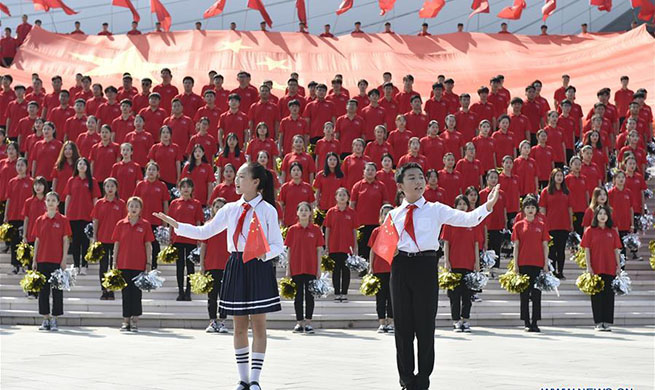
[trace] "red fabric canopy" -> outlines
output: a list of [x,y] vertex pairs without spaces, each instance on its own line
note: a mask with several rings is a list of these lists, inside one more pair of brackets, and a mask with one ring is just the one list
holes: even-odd
[[281,95],[290,73],[297,70],[304,85],[313,80],[327,83],[337,72],[344,75],[344,86],[355,92],[357,80],[364,78],[372,85],[380,85],[383,71],[392,71],[394,83],[401,87],[403,74],[412,74],[416,80],[414,88],[427,97],[438,73],[455,79],[455,93],[469,92],[477,102],[475,92],[480,85],[488,85],[490,77],[500,74],[505,76],[505,86],[515,96],[525,97],[524,87],[536,79],[543,81],[543,95],[551,102],[554,90],[561,86],[561,75],[567,72],[578,91],[578,102],[587,112],[596,100],[596,93],[601,87],[619,88],[619,77],[629,75],[631,90],[643,87],[649,91],[648,104],[655,103],[655,41],[642,26],[625,33],[566,36],[529,36],[508,34],[456,33],[424,37],[389,34],[364,34],[327,39],[308,34],[250,31],[244,32],[222,31],[185,31],[169,33],[151,33],[140,36],[115,35],[111,37],[56,34],[34,27],[19,50],[13,66],[5,72],[12,74],[17,83],[30,84],[32,72],[38,72],[44,81],[55,75],[62,75],[66,88],[71,86],[77,72],[90,75],[96,83],[120,85],[122,72],[131,72],[137,86],[139,78],[150,77],[158,84],[160,68],[171,68],[174,76],[173,83],[181,87],[183,75],[194,76],[197,90],[206,80],[208,70],[215,69],[225,76],[226,88],[236,87],[236,73],[241,70],[252,72],[254,86],[266,79],[274,80],[275,94]]

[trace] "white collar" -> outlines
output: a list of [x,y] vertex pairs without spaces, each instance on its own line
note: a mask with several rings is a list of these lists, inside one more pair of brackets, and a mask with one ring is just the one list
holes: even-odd
[[261,194],[258,194],[257,196],[250,201],[248,202],[246,202],[243,196],[240,198],[239,203],[241,207],[244,203],[248,203],[253,209],[261,202],[263,198],[262,198]]
[[[424,205],[426,204],[426,201],[424,197],[422,197],[414,203],[412,203],[418,207],[419,209]],[[401,209],[405,209],[410,203],[405,199],[404,199],[400,206]]]

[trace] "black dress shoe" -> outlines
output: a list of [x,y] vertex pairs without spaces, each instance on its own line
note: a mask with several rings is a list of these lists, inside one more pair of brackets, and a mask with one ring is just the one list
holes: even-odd
[[531,326],[531,332],[537,332],[537,333],[541,332],[539,327],[535,324]]
[[185,295],[183,293],[179,293],[181,294],[177,294],[179,295],[177,296],[176,301],[185,301]]

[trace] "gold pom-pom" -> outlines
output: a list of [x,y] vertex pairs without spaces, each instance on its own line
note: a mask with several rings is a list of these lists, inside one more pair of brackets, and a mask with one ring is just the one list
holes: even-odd
[[84,258],[89,263],[98,263],[105,255],[105,250],[103,247],[101,242],[97,241],[90,245]]
[[279,284],[280,296],[286,299],[293,299],[295,298],[297,286],[290,278],[280,278]]
[[650,242],[649,240],[649,250],[651,254],[651,256],[655,256],[655,240],[651,240]]
[[0,226],[0,241],[9,242],[11,242],[16,233],[17,233],[15,228],[10,224],[9,223],[5,223],[1,225]]
[[368,296],[375,296],[379,292],[381,287],[381,283],[380,279],[376,276],[371,274],[366,274],[362,279],[360,287],[360,291],[363,295]]
[[213,277],[208,273],[194,273],[189,275],[191,290],[192,294],[207,294],[211,292],[213,287]]
[[127,283],[124,278],[121,271],[117,269],[111,269],[105,273],[103,278],[102,285],[106,290],[113,291],[119,291],[126,287],[127,287]]
[[288,227],[286,226],[282,227],[281,226],[280,232],[281,230],[281,235],[284,241],[285,238],[286,239],[287,234],[288,230]]
[[315,155],[315,149],[316,145],[314,144],[310,144],[307,149],[307,153],[313,156]]
[[25,276],[21,279],[20,284],[21,288],[27,293],[37,293],[44,287],[46,283],[46,279],[44,275],[38,271],[32,270],[27,271]]
[[444,267],[440,267],[438,279],[439,287],[446,290],[453,290],[461,283],[462,274],[449,271]]
[[582,248],[582,247],[577,250],[573,256],[571,256],[571,260],[575,262],[581,269],[586,269],[586,257],[585,248]]
[[549,236],[549,240],[548,245],[549,248],[553,246],[554,245],[554,241],[552,236]]
[[514,269],[515,260],[512,258],[508,263],[507,265],[507,269],[511,271],[515,270]]
[[600,292],[604,289],[604,282],[599,275],[593,275],[587,272],[585,272],[578,277],[576,281],[576,286],[584,293],[588,295],[594,295]]
[[219,160],[219,155],[217,155],[214,159],[214,166],[218,167],[219,165],[220,167]]
[[361,242],[362,238],[362,229],[364,228],[364,224],[357,229],[357,235],[356,237],[358,245]]
[[327,255],[323,255],[321,259],[321,268],[323,272],[333,272],[335,267],[335,263],[334,259],[333,259]]
[[33,260],[33,246],[25,242],[21,242],[17,247],[16,253],[18,262],[25,268],[27,268],[32,264]]
[[314,210],[313,215],[314,223],[319,226],[322,226],[323,222],[325,218],[326,212],[316,207]]
[[278,157],[276,157],[275,160],[275,168],[279,175],[280,172],[281,173],[282,158]]
[[521,293],[527,289],[529,285],[529,276],[527,275],[518,274],[513,271],[509,271],[504,274],[499,276],[499,282],[501,286],[507,291],[511,293]]
[[171,264],[175,263],[179,256],[178,249],[171,245],[167,246],[158,253],[157,259],[158,263]]

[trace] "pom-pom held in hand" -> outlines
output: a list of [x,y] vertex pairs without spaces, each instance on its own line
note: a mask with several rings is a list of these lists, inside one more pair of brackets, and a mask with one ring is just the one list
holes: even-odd
[[616,295],[620,296],[629,294],[632,290],[631,284],[631,280],[628,275],[626,271],[621,271],[621,273],[615,277],[611,285],[612,289]]
[[454,273],[448,270],[444,267],[440,267],[439,272],[438,279],[439,287],[446,290],[454,290],[461,282],[462,274],[458,273]]
[[143,291],[150,291],[155,290],[163,286],[165,279],[159,275],[162,273],[158,270],[153,270],[147,273],[143,272],[132,279],[134,282],[135,286]]
[[92,241],[94,233],[93,224],[93,223],[89,223],[85,226],[84,231],[84,233],[90,241],[91,239]]
[[16,229],[10,224],[8,223],[3,223],[5,224],[0,225],[0,241],[8,242],[12,241],[15,236],[17,233]]
[[296,284],[289,278],[281,278],[279,282],[279,288],[280,296],[285,299],[294,299],[296,294],[297,288]]
[[44,275],[37,271],[33,270],[29,270],[24,277],[20,280],[20,285],[24,292],[29,293],[37,293],[44,287],[46,283],[46,279]]
[[159,263],[167,264],[171,264],[175,263],[178,258],[178,249],[174,247],[169,245],[160,251],[157,257],[158,264]]
[[[275,160],[275,168],[278,173],[281,173],[282,158],[278,157],[276,157]],[[216,165],[218,165],[217,163]]]
[[580,248],[571,256],[571,260],[575,262],[581,269],[586,269],[586,257],[585,250],[584,248]]
[[25,242],[20,242],[22,243],[18,244],[16,253],[18,262],[25,268],[29,267],[33,261],[33,246]]
[[323,255],[321,259],[321,270],[324,272],[333,272],[335,268],[335,263],[334,259],[333,259],[327,255]]
[[604,289],[604,282],[599,275],[593,275],[587,272],[585,272],[578,277],[576,281],[576,286],[584,293],[588,295],[594,295],[600,292]]
[[641,245],[641,243],[640,239],[638,235],[633,233],[631,233],[624,236],[623,239],[624,246],[629,250],[633,252],[638,251]]
[[105,250],[103,247],[101,242],[97,241],[90,245],[85,255],[85,260],[89,263],[98,263],[105,255]]
[[170,189],[170,191],[171,201],[177,199],[181,196],[179,189],[176,187],[174,187]]
[[285,247],[284,251],[277,257],[275,259],[275,263],[274,263],[276,267],[287,268],[288,266],[288,248]]
[[644,195],[646,199],[649,199],[653,197],[653,191],[651,189],[648,189],[644,190]]
[[168,246],[170,243],[170,232],[169,228],[162,226],[160,226],[155,229],[154,236],[155,238],[161,246]]
[[280,229],[281,231],[281,235],[283,239],[286,239],[287,234],[288,230],[288,228],[289,227],[285,226]]
[[488,281],[488,277],[484,273],[480,272],[472,272],[465,275],[462,279],[466,287],[470,290],[475,291],[479,291],[483,289],[487,285]]
[[117,269],[111,269],[105,273],[103,278],[102,285],[106,290],[113,291],[119,291],[126,287],[127,287],[127,283],[124,278],[121,271]]
[[187,257],[187,261],[188,260],[192,262],[196,265],[199,265],[200,263],[200,248],[196,247],[191,251]]
[[566,244],[566,248],[573,252],[578,250],[576,249],[578,249],[581,242],[581,238],[579,234],[577,232],[573,231],[569,233]]
[[204,209],[203,207],[203,211],[204,221],[206,222],[210,220],[212,216],[211,215],[211,210],[209,207],[205,207]]
[[496,251],[490,250],[486,250],[488,251],[481,251],[480,256],[480,266],[484,269],[489,269],[493,267],[496,263],[498,261],[498,257],[495,252]]
[[360,291],[363,295],[368,296],[375,296],[379,291],[381,287],[381,283],[380,279],[376,276],[371,274],[367,274],[362,278],[362,282],[360,286]]
[[544,292],[550,292],[555,291],[558,297],[559,295],[558,287],[560,286],[560,280],[551,273],[553,272],[545,272],[542,270],[539,276],[535,280],[534,284],[534,288],[535,288]]
[[308,283],[308,289],[311,294],[316,298],[325,298],[330,295],[334,293],[334,288],[333,290],[332,284],[328,277],[328,273],[323,273],[320,279],[312,280]]
[[313,215],[314,223],[319,226],[322,226],[325,218],[326,212],[322,210],[321,211],[318,207],[314,209]]
[[526,290],[529,286],[529,276],[527,275],[518,274],[513,271],[509,271],[499,277],[499,282],[501,286],[506,290],[511,293],[521,293]]
[[75,285],[76,281],[77,271],[75,268],[68,268],[64,270],[58,269],[52,272],[48,282],[52,284],[53,288],[58,288],[56,289],[70,291],[71,287]]
[[655,219],[653,215],[647,214],[645,214],[640,216],[637,220],[639,226],[635,226],[637,230],[644,231],[652,230],[655,226]]
[[359,273],[367,270],[369,266],[368,262],[362,257],[351,254],[350,254],[346,260],[346,265],[351,271]]
[[191,288],[191,292],[195,294],[207,294],[212,291],[213,277],[208,273],[194,273],[189,275],[189,277]]

